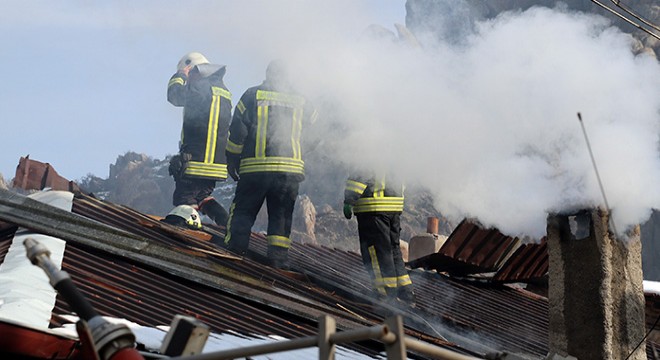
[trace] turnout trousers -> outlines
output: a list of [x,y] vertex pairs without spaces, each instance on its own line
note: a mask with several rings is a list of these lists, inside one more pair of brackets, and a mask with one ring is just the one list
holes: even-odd
[[212,196],[217,180],[180,177],[175,179],[175,189],[173,195],[173,206],[186,205],[190,205],[197,208],[203,213],[210,217],[217,225],[226,226],[228,219],[228,213]]
[[405,299],[412,297],[412,283],[404,264],[400,247],[400,213],[356,213],[360,243],[360,247],[363,263],[373,281],[374,289],[380,296]]
[[248,248],[252,226],[265,199],[267,205],[268,221],[267,235],[269,256],[279,256],[286,257],[291,243],[289,238],[291,231],[293,211],[299,188],[300,181],[297,177],[284,173],[255,173],[242,175],[238,182],[234,199],[229,210],[229,219],[225,243],[229,249],[238,254],[245,254]]
[[175,189],[173,195],[173,206],[186,205],[197,206],[205,199],[211,196],[216,184],[216,180],[180,177],[175,180]]

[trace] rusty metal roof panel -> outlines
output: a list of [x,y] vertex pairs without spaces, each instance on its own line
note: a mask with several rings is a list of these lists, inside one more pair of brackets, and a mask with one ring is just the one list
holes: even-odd
[[503,235],[496,229],[484,229],[478,224],[465,219],[458,225],[438,252],[412,261],[408,264],[413,268],[420,267],[462,276],[473,274],[483,274],[495,272],[491,281],[500,282],[519,282],[536,281],[544,278],[547,273],[549,265],[547,253],[547,246],[544,240],[539,244],[521,244],[519,239]]
[[485,229],[475,222],[465,219],[453,231],[438,252],[415,260],[408,264],[413,267],[421,267],[427,269],[434,269],[441,272],[448,272],[455,275],[463,275],[495,272],[515,249],[519,246],[520,239],[504,235],[496,229]]
[[505,236],[496,229],[485,229],[476,223],[468,220],[463,220],[451,234],[439,251],[442,254],[463,262],[467,264],[476,266],[486,269],[482,272],[487,272],[496,270],[509,253],[518,246],[519,240],[509,236]]
[[527,282],[544,278],[548,274],[549,264],[547,246],[547,242],[544,240],[539,244],[523,244],[510,256],[493,278],[494,281],[505,282]]
[[[260,304],[189,281],[172,276],[155,269],[147,268],[118,258],[76,246],[67,245],[63,266],[64,270],[70,274],[81,291],[90,299],[97,310],[104,315],[125,317],[130,320],[147,326],[168,325],[176,314],[192,315],[207,324],[216,332],[234,331],[244,334],[276,334],[286,337],[297,337],[310,335],[315,332],[315,324],[275,313]],[[58,300],[57,312],[69,313],[68,305]]]

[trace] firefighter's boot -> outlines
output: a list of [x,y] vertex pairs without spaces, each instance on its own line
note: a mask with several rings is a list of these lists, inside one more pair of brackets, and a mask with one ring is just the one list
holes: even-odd
[[416,296],[413,290],[412,285],[408,285],[402,286],[397,287],[397,296],[398,300],[402,302],[408,306],[412,308],[416,308]]
[[229,216],[227,211],[213,198],[207,198],[200,203],[199,207],[201,212],[203,213],[213,220],[217,225],[225,227],[227,226]]
[[270,266],[277,269],[286,270],[290,270],[290,265],[288,257],[288,249],[283,247],[268,245],[267,255]]

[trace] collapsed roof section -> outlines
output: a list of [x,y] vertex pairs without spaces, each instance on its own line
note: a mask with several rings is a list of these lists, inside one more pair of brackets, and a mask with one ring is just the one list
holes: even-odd
[[520,239],[504,235],[496,229],[485,229],[475,221],[466,219],[459,224],[437,252],[411,261],[409,265],[414,268],[420,267],[448,273],[454,276],[478,275],[481,280],[497,283],[524,283],[544,281],[547,277],[549,264],[548,259],[547,245],[544,238],[540,243],[523,244]]

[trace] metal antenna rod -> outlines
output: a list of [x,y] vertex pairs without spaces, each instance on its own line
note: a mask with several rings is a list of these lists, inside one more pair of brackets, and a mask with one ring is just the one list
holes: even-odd
[[639,24],[629,19],[623,15],[611,8],[602,3],[597,0],[590,0],[594,3],[606,10],[617,16],[625,21],[650,35],[659,40],[660,40],[660,36],[645,28]]
[[615,5],[631,16],[640,21],[644,24],[650,27],[656,31],[660,31],[660,27],[657,26],[649,21],[638,15],[628,8],[622,4],[621,4],[620,0],[611,0]]
[[580,111],[577,114],[587,146],[591,160],[597,179],[602,196],[604,200],[605,205],[609,214],[610,225],[616,237],[618,235],[618,231],[616,229],[610,207],[608,203],[607,199],[597,167],[592,151],[590,144],[585,127],[582,118]]

